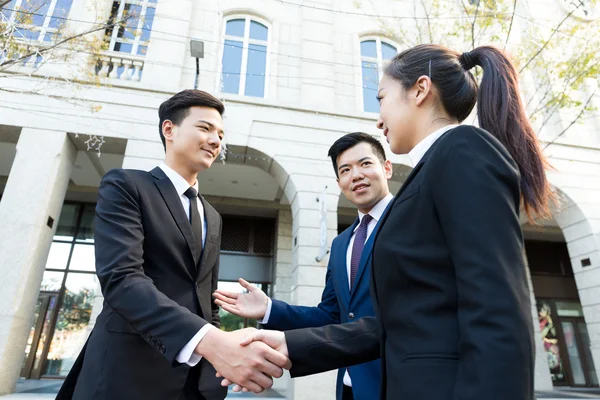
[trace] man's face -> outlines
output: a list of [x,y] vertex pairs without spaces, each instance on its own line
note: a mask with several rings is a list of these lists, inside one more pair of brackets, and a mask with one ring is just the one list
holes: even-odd
[[221,151],[221,143],[224,135],[223,128],[223,121],[221,116],[217,110],[209,107],[194,106],[189,108],[189,113],[179,125],[175,125],[170,121],[163,122],[163,133],[167,142],[167,150],[176,162],[187,167],[192,171],[201,171],[209,168]]
[[362,142],[348,149],[339,155],[337,159],[338,169],[338,185],[348,200],[357,206],[360,212],[367,213],[381,200],[389,193],[388,180],[392,175],[392,163],[388,160],[382,163],[374,152],[372,146],[368,143]]

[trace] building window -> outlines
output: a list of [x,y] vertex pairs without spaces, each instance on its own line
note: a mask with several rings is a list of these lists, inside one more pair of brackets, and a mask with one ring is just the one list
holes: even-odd
[[107,30],[107,38],[110,40],[109,49],[113,51],[127,53],[132,55],[145,56],[156,10],[156,6],[157,0],[115,0],[112,5],[109,23],[122,20],[123,22],[111,29]]
[[248,218],[239,216],[223,215],[222,217],[223,223],[221,241],[221,251],[229,252],[244,253],[254,255],[260,255],[264,256],[273,254],[273,250],[275,233],[275,220],[266,218]]
[[221,91],[224,92],[256,97],[265,97],[267,69],[267,56],[269,37],[269,30],[267,26],[249,17],[236,18],[226,21],[225,28],[225,37],[222,64],[222,84]]
[[378,38],[364,40],[360,42],[361,54],[362,83],[363,105],[364,111],[377,113],[379,110],[379,103],[377,99],[377,94],[379,82],[383,71],[384,62],[393,58],[397,53],[397,48],[385,42]]
[[47,260],[34,320],[27,343],[22,373],[23,377],[35,379],[46,376],[66,376],[87,339],[92,307],[99,285],[95,272],[94,229],[95,204],[64,203]]
[[55,40],[57,36],[57,32],[62,28],[65,23],[72,4],[72,0],[11,0],[4,6],[0,12],[0,22],[9,24],[10,25],[15,24],[16,28],[12,36],[17,39],[22,39],[46,42],[51,42]]

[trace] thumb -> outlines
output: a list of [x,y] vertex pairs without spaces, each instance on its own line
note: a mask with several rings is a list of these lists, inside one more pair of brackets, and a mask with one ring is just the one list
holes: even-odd
[[251,293],[258,289],[258,288],[242,278],[239,278],[239,281],[240,285],[246,289]]
[[263,336],[260,330],[257,330],[247,334],[240,343],[241,346],[246,346],[255,341],[259,341],[262,340],[262,336]]

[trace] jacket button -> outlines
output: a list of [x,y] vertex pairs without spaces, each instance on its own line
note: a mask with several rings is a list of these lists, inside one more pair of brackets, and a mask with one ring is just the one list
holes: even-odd
[[351,320],[353,320],[355,317],[354,313],[352,312],[351,311],[348,315],[348,318]]
[[197,289],[200,289],[200,283],[198,282],[196,282],[195,285]]
[[161,345],[160,351],[163,355],[166,351],[166,347],[163,345]]

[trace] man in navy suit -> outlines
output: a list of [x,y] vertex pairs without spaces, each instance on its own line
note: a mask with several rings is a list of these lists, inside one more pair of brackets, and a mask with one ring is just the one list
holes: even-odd
[[[339,186],[346,198],[358,207],[358,218],[351,226],[335,238],[332,244],[326,276],[326,282],[321,301],[316,307],[297,306],[269,298],[258,288],[241,279],[241,283],[250,293],[240,294],[217,290],[214,295],[216,303],[228,312],[248,318],[257,318],[267,329],[286,330],[351,322],[363,317],[375,315],[369,291],[370,270],[367,266],[370,261],[374,231],[388,205],[393,198],[389,191],[388,182],[392,175],[392,163],[386,159],[384,149],[378,140],[365,133],[350,133],[337,140],[331,147],[328,154],[331,158]],[[337,400],[368,400],[380,398],[380,359],[339,370],[337,382]]]

